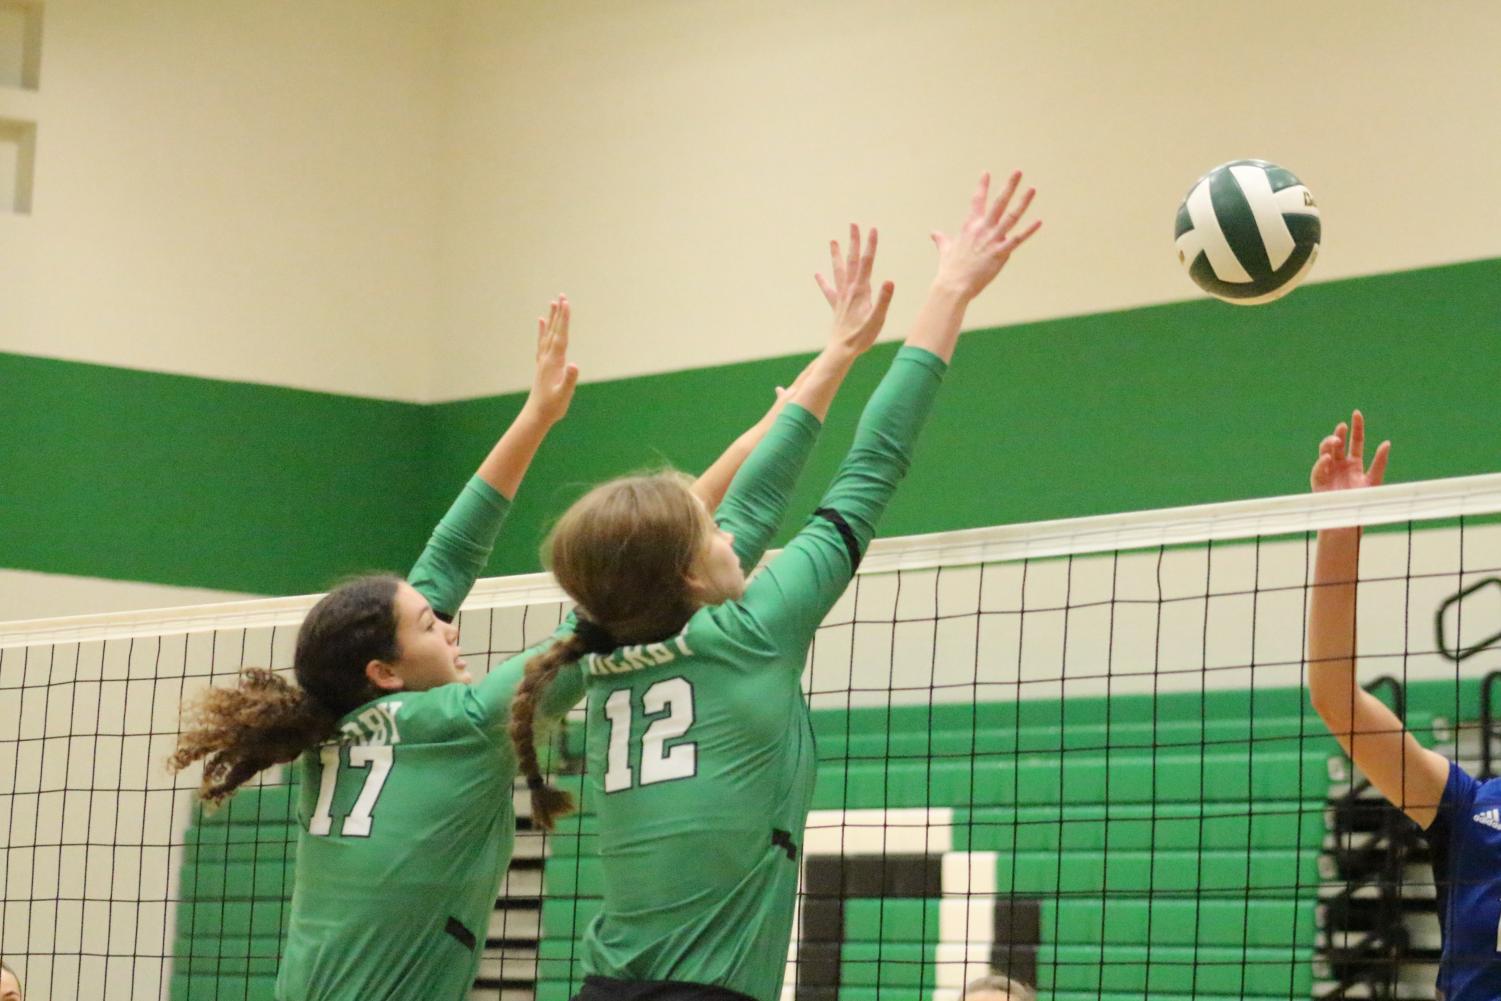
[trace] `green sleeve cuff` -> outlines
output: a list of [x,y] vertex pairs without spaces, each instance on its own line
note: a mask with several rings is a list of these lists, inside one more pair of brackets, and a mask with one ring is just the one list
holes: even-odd
[[898,351],[894,360],[913,361],[926,367],[940,377],[944,375],[950,366],[935,354],[923,348],[907,345],[903,345]]
[[503,519],[512,502],[477,474],[471,476],[454,507],[456,510],[465,497],[472,494],[477,502],[484,505]]
[[775,423],[791,423],[816,433],[821,430],[822,422],[802,405],[789,401],[784,406]]

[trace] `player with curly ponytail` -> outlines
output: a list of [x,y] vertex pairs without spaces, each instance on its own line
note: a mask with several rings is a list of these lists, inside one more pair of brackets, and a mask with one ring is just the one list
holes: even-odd
[[466,998],[479,961],[485,924],[510,858],[515,825],[511,793],[515,770],[505,730],[516,677],[495,670],[475,685],[460,654],[453,619],[488,559],[506,512],[535,453],[571,402],[579,370],[567,360],[570,305],[561,296],[539,322],[535,378],[527,402],[444,517],[407,579],[388,574],[358,578],[334,589],[313,607],[299,630],[292,668],[296,684],[266,669],[245,670],[234,688],[213,688],[185,704],[183,733],[168,765],[176,771],[203,762],[202,797],[219,804],[251,777],[272,765],[295,762],[299,781],[297,862],[288,934],[275,993],[279,1001],[349,1001],[399,997]]
[[[906,470],[958,337],[967,304],[992,281],[1038,224],[1019,225],[1033,192],[1016,196],[1019,173],[992,204],[985,174],[959,235],[933,234],[940,256],[937,276],[907,340],[865,408],[849,452],[807,525],[751,582],[741,540],[717,527],[672,477],[634,477],[607,483],[582,498],[560,519],[546,550],[552,571],[590,628],[531,661],[521,688],[542,688],[578,658],[588,681],[587,793],[597,815],[603,888],[601,909],[583,934],[584,987],[575,1001],[777,1001],[781,996],[798,879],[798,860],[816,772],[812,727],[801,679],[815,631],[850,582],[880,517]],[[819,280],[836,313],[834,336],[793,394],[780,420],[810,438],[817,432],[837,385],[881,330],[892,286],[871,294],[874,233],[864,250],[853,226],[847,258],[834,245],[832,281]],[[525,720],[514,719],[511,731],[535,794],[553,816],[562,806],[535,772]],[[784,507],[767,507],[764,517],[779,521]],[[522,693],[515,716],[534,703]]]
[[221,804],[244,782],[266,768],[291,762],[335,736],[340,716],[379,695],[361,671],[342,669],[344,665],[362,665],[372,660],[394,660],[397,656],[395,599],[402,581],[398,576],[378,575],[353,580],[334,590],[310,610],[299,631],[294,661],[295,686],[273,671],[253,667],[243,672],[235,689],[211,688],[184,708],[184,730],[168,767],[177,772],[202,759],[203,773],[200,794],[206,802]]

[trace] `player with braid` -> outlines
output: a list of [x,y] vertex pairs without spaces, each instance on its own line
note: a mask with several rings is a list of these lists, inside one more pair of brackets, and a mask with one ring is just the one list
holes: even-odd
[[[816,628],[848,585],[910,458],[957,340],[967,306],[1038,226],[1018,224],[1033,196],[1030,189],[1012,204],[1021,175],[1014,174],[994,204],[984,175],[959,235],[933,234],[940,256],[937,276],[909,337],[864,411],[851,449],[807,526],[747,585],[735,539],[718,530],[678,479],[637,476],[604,484],[581,499],[558,522],[546,550],[553,573],[580,608],[578,633],[529,663],[521,691],[543,689],[580,657],[588,674],[588,795],[598,815],[604,901],[584,935],[582,1001],[776,1001],[780,996],[793,919],[799,854],[815,778],[814,736],[800,681]],[[819,428],[834,389],[882,326],[890,285],[873,301],[868,284],[874,245],[862,254],[856,241],[825,287],[837,310],[834,336],[794,392],[780,420],[811,439]],[[511,732],[534,790],[534,815],[546,824],[570,806],[566,795],[543,784],[520,706]]]
[[[540,326],[537,377],[524,410],[446,515],[408,579],[383,575],[354,580],[330,593],[306,616],[294,656],[295,687],[270,671],[247,670],[236,689],[213,689],[187,709],[188,726],[171,761],[174,769],[204,760],[203,798],[219,803],[259,770],[297,759],[301,782],[299,847],[290,926],[277,987],[278,1001],[383,1001],[416,997],[455,1001],[468,998],[482,950],[485,929],[511,855],[515,828],[512,793],[517,767],[505,732],[524,665],[544,644],[497,664],[473,686],[450,623],[487,561],[512,496],[545,433],[568,409],[578,372],[566,360],[570,306],[560,298]],[[789,391],[778,390],[778,402],[687,487],[759,556],[776,528],[761,512],[781,506],[808,453],[774,425]],[[542,716],[556,720],[584,696],[583,676],[577,670],[561,674],[539,700]],[[546,643],[572,635],[571,615]]]

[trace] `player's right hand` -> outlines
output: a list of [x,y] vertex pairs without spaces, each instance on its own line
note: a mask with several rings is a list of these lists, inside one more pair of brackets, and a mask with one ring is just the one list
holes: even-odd
[[982,174],[971,200],[969,213],[956,235],[950,236],[936,230],[930,235],[939,252],[939,266],[934,286],[958,295],[966,302],[978,295],[1000,272],[1013,252],[1033,235],[1041,225],[1040,219],[1023,225],[1021,219],[1033,200],[1035,189],[1028,187],[1013,208],[1011,204],[1023,175],[1015,170],[994,203],[989,202],[988,197],[991,178],[988,172]]
[[1364,465],[1363,455],[1365,432],[1363,415],[1356,409],[1348,426],[1343,421],[1320,443],[1319,454],[1310,474],[1310,482],[1313,492],[1320,492],[1378,486],[1383,482],[1390,449],[1390,441],[1383,441],[1377,450],[1368,469]]
[[571,311],[566,295],[561,295],[550,303],[548,316],[538,318],[538,332],[535,375],[525,406],[549,426],[565,416],[572,399],[579,375],[579,367],[567,360]]

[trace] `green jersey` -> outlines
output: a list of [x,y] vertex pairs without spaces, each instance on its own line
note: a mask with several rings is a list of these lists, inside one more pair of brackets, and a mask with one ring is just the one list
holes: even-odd
[[[749,585],[742,600],[701,608],[679,634],[663,641],[584,658],[589,693],[587,739],[589,798],[598,814],[603,881],[603,908],[584,933],[583,961],[586,973],[627,981],[672,981],[715,985],[768,1001],[780,996],[794,913],[800,849],[815,780],[814,736],[800,680],[815,631],[847,586],[884,508],[910,463],[911,450],[947,366],[922,349],[903,348],[865,409],[853,445],[812,520]],[[780,421],[797,421],[811,437],[818,423],[791,405]]]
[[[279,1001],[383,1001],[408,998],[460,1001],[469,995],[497,894],[512,854],[515,826],[512,793],[516,762],[506,730],[512,696],[532,650],[497,664],[475,685],[453,684],[422,692],[395,692],[361,706],[340,720],[340,738],[300,758],[299,839],[288,938],[276,986]],[[476,476],[437,528],[409,579],[443,618],[452,619],[486,562],[508,505],[504,498]],[[580,674],[565,671],[544,697],[540,712],[560,716],[583,696]]]
[[[468,997],[499,888],[511,858],[515,827],[513,787],[517,766],[507,731],[511,701],[528,660],[574,628],[571,615],[548,640],[496,666],[475,686],[454,684],[423,692],[396,692],[368,703],[340,720],[341,738],[300,759],[299,851],[289,932],[277,986],[278,1001],[459,1001]],[[505,499],[476,476],[445,516],[409,578],[442,617],[452,618],[485,565],[507,508]],[[741,467],[717,512],[721,526],[735,534],[735,549],[750,566],[759,560],[780,520],[767,514],[781,509],[808,452],[796,421],[775,426]],[[542,697],[539,714],[558,718],[584,697],[582,667],[563,670]]]

